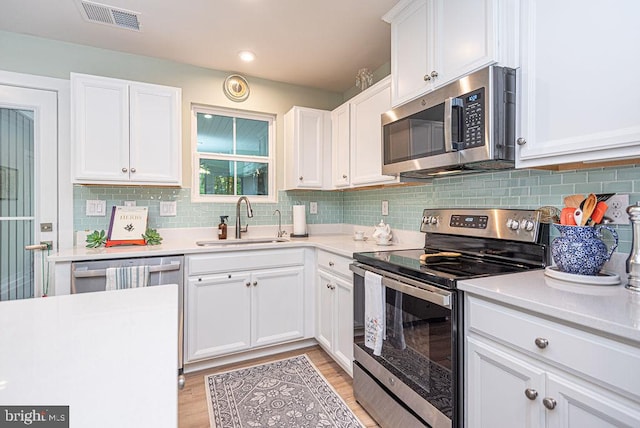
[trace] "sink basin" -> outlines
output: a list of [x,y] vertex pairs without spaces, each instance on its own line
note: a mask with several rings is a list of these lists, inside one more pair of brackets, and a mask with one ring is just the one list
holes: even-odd
[[236,239],[218,240],[214,240],[196,241],[197,246],[225,246],[234,245],[253,244],[268,243],[289,242],[288,238],[249,238],[247,239]]

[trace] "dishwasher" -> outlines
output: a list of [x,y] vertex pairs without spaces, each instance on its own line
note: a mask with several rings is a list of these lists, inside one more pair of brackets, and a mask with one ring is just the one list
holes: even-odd
[[162,256],[156,257],[98,260],[75,262],[71,264],[71,294],[105,291],[106,285],[106,272],[107,268],[138,266],[149,266],[149,286],[168,284],[178,284],[178,300],[179,304],[178,317],[178,388],[183,389],[185,380],[183,372],[184,364],[183,355],[184,335],[183,276],[184,256]]

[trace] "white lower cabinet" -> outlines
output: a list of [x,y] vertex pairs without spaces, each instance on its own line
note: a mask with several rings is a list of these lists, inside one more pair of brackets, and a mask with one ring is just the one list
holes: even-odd
[[322,251],[318,251],[318,265],[316,285],[317,289],[316,296],[317,307],[316,338],[322,348],[348,373],[352,376],[353,348],[353,283],[349,274],[348,265],[351,260],[346,258]]
[[470,428],[519,427],[542,427],[557,428],[640,427],[640,365],[640,352],[638,348],[560,323],[548,320],[467,295],[465,305],[465,426]]
[[[305,323],[303,311],[305,304],[303,251],[286,250],[282,252],[268,251],[263,254],[238,252],[234,258],[228,253],[217,256],[192,256],[188,262],[190,269],[186,293],[186,360],[190,362],[303,338],[305,334]],[[270,259],[274,267],[242,271],[242,266],[265,267]],[[210,265],[212,270],[223,271],[214,273],[196,273]],[[280,263],[293,265],[276,267]]]

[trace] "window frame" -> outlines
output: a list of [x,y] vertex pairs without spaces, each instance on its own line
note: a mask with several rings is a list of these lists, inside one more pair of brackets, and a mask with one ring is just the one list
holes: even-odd
[[[193,104],[191,110],[191,152],[192,156],[191,195],[192,202],[205,202],[234,203],[242,196],[248,196],[252,203],[277,203],[276,178],[276,114],[271,114],[212,106]],[[228,154],[202,153],[198,152],[197,113],[209,114],[234,118],[264,121],[268,123],[268,156],[263,156]],[[268,195],[200,195],[200,159],[221,160],[226,161],[267,163],[268,172]]]

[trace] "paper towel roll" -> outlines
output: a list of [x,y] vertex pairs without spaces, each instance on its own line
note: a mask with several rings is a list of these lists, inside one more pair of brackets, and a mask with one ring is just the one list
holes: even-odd
[[305,205],[293,205],[293,235],[303,235],[307,233],[306,220],[306,209]]

